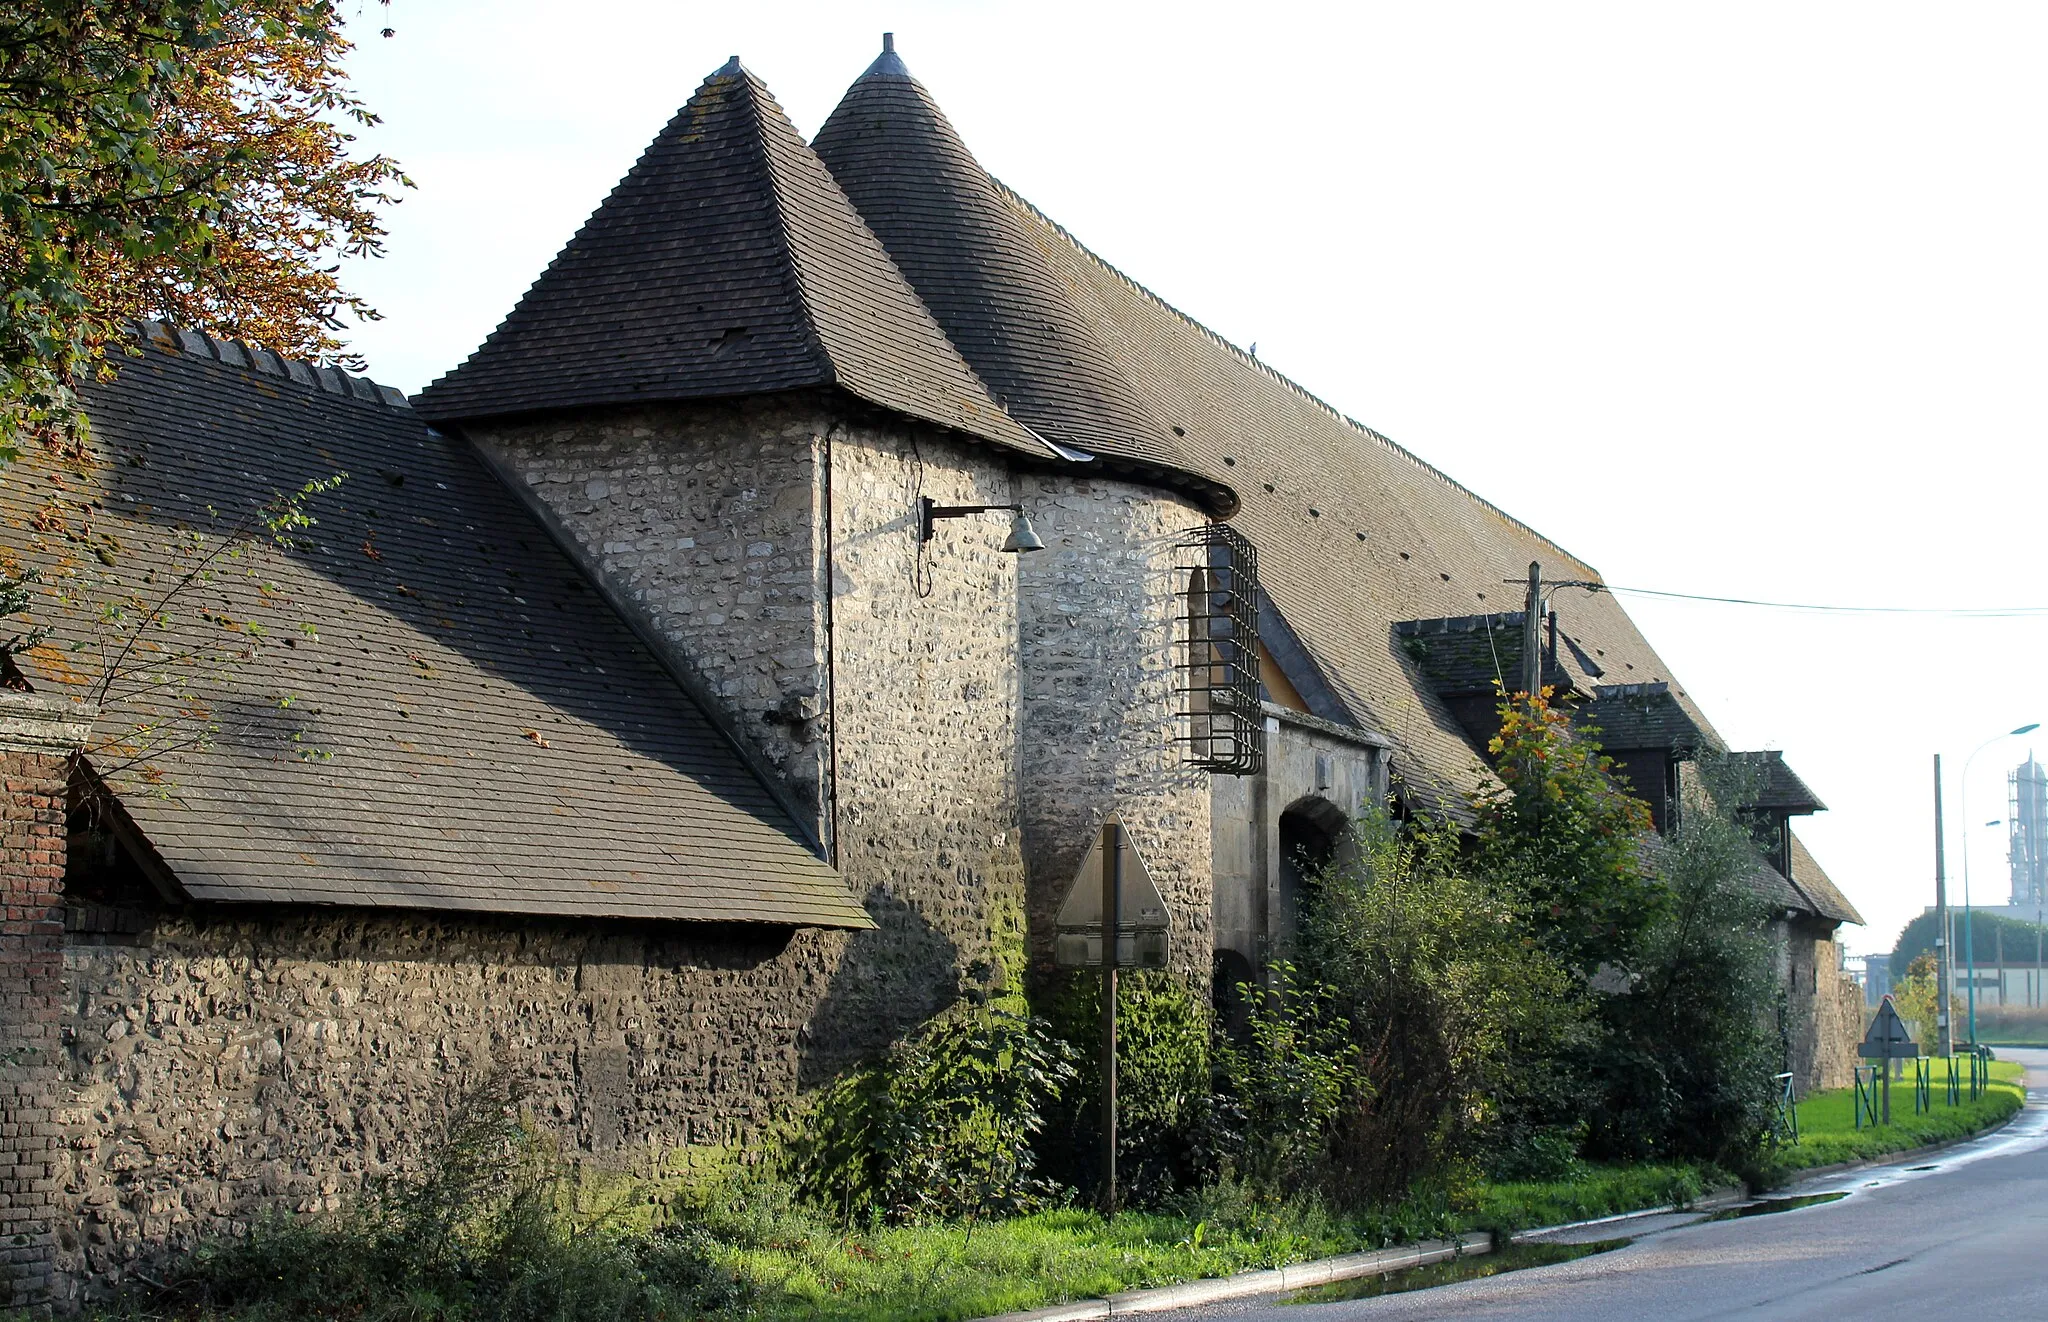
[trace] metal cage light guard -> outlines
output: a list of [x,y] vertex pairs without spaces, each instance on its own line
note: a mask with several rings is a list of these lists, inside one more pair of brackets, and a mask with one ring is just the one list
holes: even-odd
[[1229,524],[1211,523],[1194,529],[1180,547],[1179,567],[1185,588],[1186,650],[1178,667],[1188,720],[1184,763],[1218,774],[1256,775],[1265,769],[1265,733],[1260,672],[1258,623],[1262,598],[1255,547]]

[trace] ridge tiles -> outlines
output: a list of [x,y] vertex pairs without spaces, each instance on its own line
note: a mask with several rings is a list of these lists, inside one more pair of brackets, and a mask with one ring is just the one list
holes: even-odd
[[925,88],[910,75],[887,35],[883,52],[849,90],[816,136],[814,148],[959,350],[1006,408],[1057,445],[1206,476],[1189,463],[1169,429],[1158,421],[1068,297],[1050,262]]
[[576,406],[637,404],[835,386],[884,408],[1042,458],[1054,453],[999,406],[962,358],[761,81],[734,59],[706,79],[479,350],[420,394],[416,405],[429,420],[450,422]]

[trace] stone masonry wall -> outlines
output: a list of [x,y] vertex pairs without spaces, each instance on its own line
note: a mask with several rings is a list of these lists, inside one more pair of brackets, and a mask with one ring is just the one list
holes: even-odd
[[1021,946],[1023,872],[1017,821],[1017,557],[998,550],[1008,524],[993,515],[943,521],[921,557],[911,510],[920,494],[945,505],[1014,501],[1008,467],[988,449],[862,413],[832,396],[802,394],[770,399],[629,410],[483,430],[472,435],[536,495],[591,562],[673,647],[673,660],[700,673],[744,733],[819,814],[821,836],[835,842],[835,862],[881,926],[852,940],[848,979],[867,993],[845,997],[817,1033],[853,1053],[876,1046],[951,1000],[962,987],[994,981],[1002,949]]
[[1019,568],[1024,719],[1023,817],[1030,876],[1033,974],[1050,976],[1053,915],[1106,812],[1120,811],[1172,913],[1172,968],[1195,986],[1207,989],[1212,961],[1210,776],[1182,763],[1183,703],[1175,669],[1185,642],[1181,539],[1205,517],[1188,502],[1157,490],[1121,481],[1035,474],[1020,480],[1023,502],[1048,549],[1023,558]]
[[469,437],[498,459],[511,481],[523,481],[580,548],[587,562],[619,591],[670,646],[668,661],[698,676],[819,823],[829,830],[829,806],[824,802],[827,749],[818,736],[824,681],[822,602],[817,575],[820,496],[816,441],[832,424],[822,401],[805,396],[578,414],[540,421],[470,428]]
[[1792,1039],[1790,1068],[1799,1095],[1816,1090],[1849,1087],[1853,1068],[1859,1061],[1855,1053],[1864,1031],[1864,1007],[1861,989],[1841,971],[1839,946],[1831,937],[1803,924],[1790,924],[1786,936],[1786,976],[1788,1020]]
[[0,690],[0,1308],[43,1309],[52,1294],[56,1224],[61,1221],[57,1167],[61,1159],[63,952],[62,897],[70,756],[88,732],[64,704]]
[[309,1212],[335,1206],[367,1176],[416,1160],[454,1104],[497,1066],[525,1087],[529,1109],[571,1155],[602,1168],[646,1174],[687,1147],[738,1144],[777,1116],[821,1045],[810,1024],[861,983],[847,981],[846,934],[781,930],[251,908],[239,912],[159,913],[113,941],[76,933],[65,956],[62,1031],[69,1044],[57,1262],[72,1294],[201,1235],[237,1232],[263,1211]]

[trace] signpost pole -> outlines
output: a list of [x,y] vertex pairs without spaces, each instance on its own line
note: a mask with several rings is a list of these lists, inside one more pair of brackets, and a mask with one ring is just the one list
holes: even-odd
[[1937,752],[1934,756],[1934,821],[1936,913],[1935,938],[1937,1014],[1937,1054],[1950,1055],[1953,1049],[1950,1015],[1951,950],[1948,941],[1950,922],[1946,890],[1942,808],[1941,755]]
[[1120,909],[1122,833],[1121,823],[1113,819],[1104,827],[1102,881],[1103,886],[1102,989],[1102,1103],[1103,1109],[1101,1206],[1105,1216],[1117,1211],[1117,948],[1121,916]]

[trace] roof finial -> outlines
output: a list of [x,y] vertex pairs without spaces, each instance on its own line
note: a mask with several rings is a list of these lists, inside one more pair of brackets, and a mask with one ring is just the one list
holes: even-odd
[[895,52],[894,33],[886,31],[883,35],[882,50],[880,54],[863,74],[863,78],[875,76],[909,78],[909,72]]

